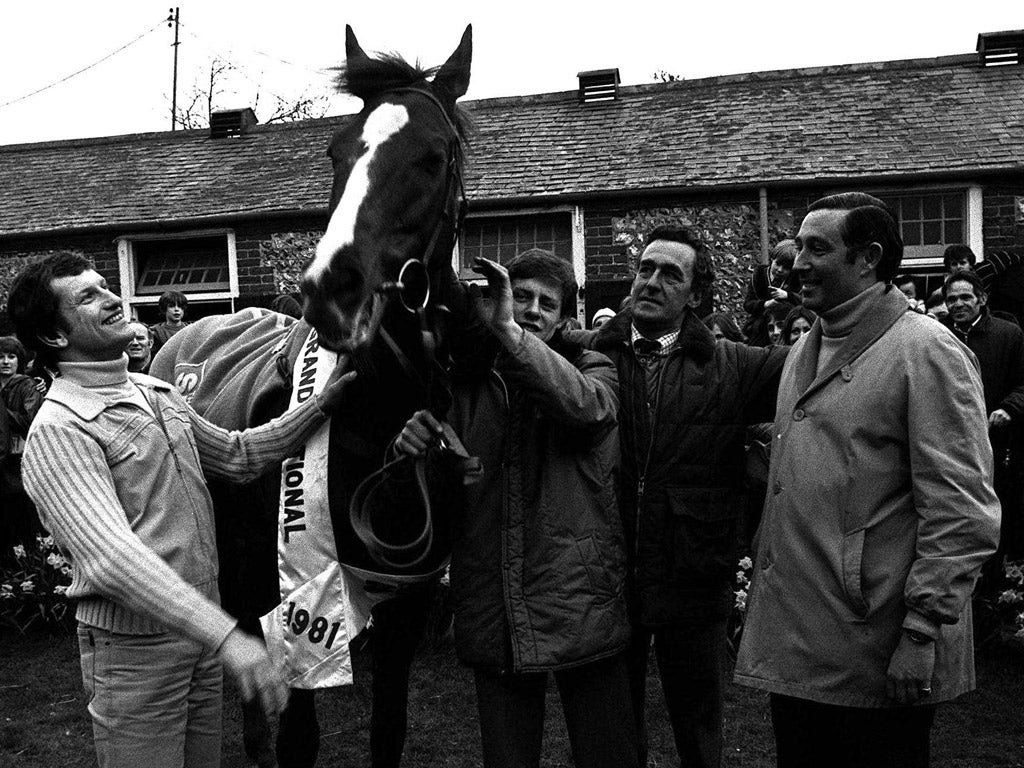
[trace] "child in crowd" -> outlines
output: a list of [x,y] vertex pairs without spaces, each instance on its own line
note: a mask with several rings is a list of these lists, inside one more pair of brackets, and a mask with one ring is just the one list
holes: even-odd
[[749,344],[756,346],[765,346],[769,345],[768,326],[766,312],[780,302],[785,302],[792,306],[800,303],[799,288],[799,281],[792,271],[797,252],[794,240],[783,240],[771,249],[769,265],[760,265],[756,266],[748,284],[744,308],[751,315],[743,329]]
[[153,341],[152,352],[154,356],[160,348],[176,333],[189,324],[184,319],[188,304],[188,299],[183,293],[176,291],[166,291],[160,297],[158,305],[160,313],[165,318],[164,322],[151,326]]

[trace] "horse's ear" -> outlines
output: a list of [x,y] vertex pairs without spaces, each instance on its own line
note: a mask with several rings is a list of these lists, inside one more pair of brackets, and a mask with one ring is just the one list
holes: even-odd
[[350,25],[346,25],[346,67],[350,70],[361,63],[369,59],[369,58],[359,44],[353,31]]
[[472,51],[472,25],[468,24],[458,47],[438,72],[433,81],[434,89],[439,98],[453,106],[457,99],[465,94],[469,86]]

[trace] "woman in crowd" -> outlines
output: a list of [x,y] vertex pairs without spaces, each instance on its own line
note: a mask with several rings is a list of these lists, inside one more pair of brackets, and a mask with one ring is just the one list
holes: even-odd
[[805,333],[810,330],[817,317],[816,313],[810,310],[805,308],[801,305],[794,308],[788,313],[783,323],[781,336],[785,345],[792,346]]
[[35,534],[42,530],[34,507],[24,492],[21,479],[21,456],[30,424],[41,404],[43,395],[38,391],[36,381],[24,373],[27,358],[26,349],[14,336],[1,336],[0,341],[0,403],[5,411],[7,425],[6,434],[6,455],[0,464],[0,546],[4,554],[17,544],[31,541]]

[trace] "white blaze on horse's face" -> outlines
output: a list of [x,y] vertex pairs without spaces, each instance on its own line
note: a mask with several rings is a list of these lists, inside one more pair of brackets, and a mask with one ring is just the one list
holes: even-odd
[[343,248],[353,244],[355,239],[355,228],[359,210],[369,191],[370,168],[375,155],[382,144],[402,130],[409,122],[409,111],[402,105],[383,103],[366,118],[361,137],[367,151],[356,161],[351,171],[342,196],[330,219],[326,232],[317,245],[316,254],[306,273],[306,278],[318,283],[331,265],[334,255]]

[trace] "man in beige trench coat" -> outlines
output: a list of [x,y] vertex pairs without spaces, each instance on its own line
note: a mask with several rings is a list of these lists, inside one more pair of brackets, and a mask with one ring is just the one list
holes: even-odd
[[804,304],[820,317],[793,349],[785,365],[777,406],[767,500],[757,543],[757,556],[746,624],[735,672],[736,682],[770,692],[779,768],[820,766],[869,768],[928,765],[929,735],[936,705],[974,688],[970,595],[981,565],[997,547],[1000,509],[992,487],[992,462],[982,386],[974,355],[932,318],[910,311],[905,297],[891,284],[904,252],[896,219],[882,201],[859,192],[826,197],[812,204],[796,238],[799,250],[794,269],[801,279]]

